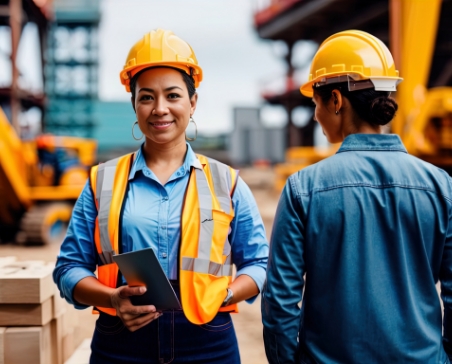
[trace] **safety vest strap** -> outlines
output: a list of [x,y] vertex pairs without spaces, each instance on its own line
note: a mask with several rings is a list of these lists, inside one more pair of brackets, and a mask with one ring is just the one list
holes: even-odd
[[230,224],[234,217],[234,211],[232,203],[232,196],[237,180],[237,172],[228,166],[198,154],[198,159],[202,165],[192,168],[186,194],[184,211],[182,215],[181,233],[180,266],[179,274],[181,290],[181,301],[185,316],[191,322],[198,325],[211,321],[219,311],[238,312],[236,304],[225,307],[220,307],[225,296],[227,288],[232,281],[231,247],[228,238],[231,229]]
[[[210,168],[215,194],[224,212],[230,214],[232,210],[232,204],[231,200],[238,178],[238,171],[235,170],[226,165],[214,160],[207,158],[209,162]],[[223,255],[227,257],[224,272],[229,272],[228,263],[230,266],[230,273],[225,275],[232,275],[232,265],[230,263],[231,246],[227,236],[225,241]]]
[[[132,163],[133,154],[129,154],[98,165],[97,167],[93,167],[91,174],[91,186],[93,190],[96,202],[98,213],[96,224],[95,239],[98,254],[102,265],[114,264],[112,256],[117,253],[118,247],[118,229],[115,228],[116,224],[113,220],[119,220],[119,213],[127,185],[128,177],[128,172]],[[119,176],[117,172],[119,166],[121,172]],[[115,189],[115,194],[113,197],[113,186]],[[114,209],[111,208],[114,204]]]
[[199,169],[195,169],[196,182],[198,194],[198,199],[200,207],[200,231],[198,241],[198,258],[209,260],[213,230],[212,205],[212,197],[205,173]]
[[207,164],[210,171],[214,192],[213,194],[204,170],[195,167],[196,182],[200,212],[200,220],[197,257],[182,257],[181,270],[210,274],[217,276],[232,276],[232,264],[230,264],[230,259],[231,247],[227,236],[224,244],[223,255],[227,256],[226,261],[222,264],[217,263],[210,260],[214,229],[213,208],[213,198],[216,198],[223,212],[229,215],[233,213],[231,197],[232,186],[236,183],[238,174],[235,170],[234,176],[232,176],[230,167],[217,161],[198,155],[198,159]]
[[108,228],[110,210],[114,180],[115,178],[116,168],[120,158],[116,158],[105,163],[100,164],[98,168],[96,186],[96,190],[97,192],[96,197],[98,208],[98,218],[100,234],[100,242],[102,251],[99,256],[103,264],[108,264],[113,263],[112,257],[114,254],[113,245],[110,240],[110,236]]
[[232,208],[231,203],[231,198],[230,193],[232,190],[232,184],[230,172],[230,168],[227,166],[211,159],[207,158],[210,166],[213,183],[215,194],[220,204],[223,211],[229,214]]

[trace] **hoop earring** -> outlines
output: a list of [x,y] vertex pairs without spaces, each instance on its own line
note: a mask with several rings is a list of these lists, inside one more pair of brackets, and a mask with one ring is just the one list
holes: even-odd
[[144,135],[143,133],[142,135],[140,138],[136,138],[134,134],[134,128],[136,124],[137,126],[138,122],[139,121],[135,121],[135,122],[132,127],[132,135],[134,139],[138,141],[142,139]]
[[197,137],[197,125],[193,118],[191,116],[190,118],[190,122],[193,122],[195,126],[195,137],[193,138],[189,138],[186,134],[185,139],[188,141],[195,141]]

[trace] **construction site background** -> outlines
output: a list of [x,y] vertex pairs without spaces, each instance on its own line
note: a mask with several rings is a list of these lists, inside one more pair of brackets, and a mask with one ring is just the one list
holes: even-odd
[[[0,48],[4,52],[7,38],[11,47],[0,60],[0,240],[0,257],[15,256],[19,261],[30,260],[55,261],[74,203],[86,180],[89,166],[135,149],[142,143],[133,140],[128,126],[125,134],[124,122],[133,123],[134,115],[129,102],[112,102],[99,99],[99,26],[102,17],[100,0],[0,0]],[[232,111],[234,128],[230,134],[201,136],[192,145],[196,151],[242,168],[241,175],[250,186],[255,196],[269,236],[279,194],[290,174],[332,155],[339,146],[326,144],[320,128],[313,119],[313,106],[310,99],[302,96],[297,87],[306,80],[311,58],[320,43],[332,33],[351,28],[370,32],[389,45],[396,65],[404,79],[395,96],[400,105],[397,117],[385,131],[399,134],[410,153],[452,172],[452,25],[452,0],[309,0],[263,0],[258,2],[254,15],[254,30],[260,38],[275,46],[275,55],[285,62],[285,73],[271,79],[271,83],[260,88],[262,103],[254,105],[237,105]],[[243,363],[265,363],[260,316],[260,300],[251,305],[240,304],[241,313],[234,316]],[[78,311],[68,308],[73,314],[72,324],[77,328],[66,341],[66,356],[80,341],[91,337],[96,317],[88,310]],[[19,66],[19,45],[26,42],[31,33],[36,54]],[[40,79],[36,86],[24,81],[33,64]],[[269,119],[277,119],[277,126],[270,123]],[[18,308],[7,307],[15,312]]]

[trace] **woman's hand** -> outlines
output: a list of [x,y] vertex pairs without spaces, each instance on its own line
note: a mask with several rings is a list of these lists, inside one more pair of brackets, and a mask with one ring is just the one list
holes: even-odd
[[129,331],[133,332],[148,324],[162,315],[162,313],[156,310],[155,306],[151,305],[134,306],[131,302],[129,296],[140,295],[146,293],[146,287],[137,287],[121,286],[113,291],[111,295],[111,306],[116,309],[117,315],[122,321]]
[[74,289],[74,298],[78,303],[96,307],[108,307],[115,308],[118,316],[129,330],[133,332],[146,325],[157,318],[162,315],[153,305],[139,306],[132,305],[129,296],[140,295],[146,292],[146,287],[136,287],[122,286],[118,288],[114,288],[108,287],[98,281],[97,278],[90,276],[80,280]]

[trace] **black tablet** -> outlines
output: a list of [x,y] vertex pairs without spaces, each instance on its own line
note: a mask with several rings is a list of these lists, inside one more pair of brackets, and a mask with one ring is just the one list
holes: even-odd
[[131,296],[130,298],[133,305],[154,305],[157,310],[166,310],[181,309],[181,305],[172,286],[162,268],[152,248],[147,248],[142,250],[115,255],[114,254],[113,259],[117,264],[121,272],[125,278],[129,286],[146,286],[147,290],[143,295]]

